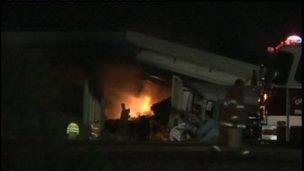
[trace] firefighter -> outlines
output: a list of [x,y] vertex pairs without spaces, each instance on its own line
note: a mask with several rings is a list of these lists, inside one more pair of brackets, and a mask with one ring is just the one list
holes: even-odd
[[217,142],[219,135],[218,116],[218,109],[217,111],[218,106],[216,102],[211,108],[210,110],[206,110],[206,114],[204,123],[198,128],[197,133],[197,137],[200,142],[210,143],[214,143]]
[[66,132],[69,140],[74,140],[78,138],[79,134],[79,127],[77,123],[72,122],[68,125],[67,130]]
[[224,144],[229,146],[230,147],[240,147],[242,142],[242,129],[246,128],[246,124],[248,117],[245,112],[244,100],[243,93],[245,87],[244,82],[243,80],[239,79],[237,79],[234,84],[231,88],[227,93],[226,96],[223,106],[220,125],[221,125],[221,137],[223,142],[224,140]]
[[130,109],[127,109],[126,110],[124,102],[123,104],[122,102],[121,107],[122,109],[120,118],[119,122],[118,135],[118,139],[121,140],[128,140],[129,138],[129,128],[128,121],[130,117]]
[[95,119],[93,123],[91,125],[91,137],[90,138],[94,140],[98,139],[100,134],[100,126],[99,121]]

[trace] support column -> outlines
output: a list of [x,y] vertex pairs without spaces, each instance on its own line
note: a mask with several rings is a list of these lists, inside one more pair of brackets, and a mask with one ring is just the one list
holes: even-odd
[[83,103],[83,124],[88,126],[93,123],[95,119],[98,120],[99,120],[101,128],[102,130],[103,128],[105,117],[104,108],[105,110],[104,100],[102,99],[99,100],[95,98],[89,90],[88,82],[87,79],[84,83]]
[[289,142],[290,138],[290,95],[289,90],[290,89],[286,88],[286,114],[287,118],[286,127],[286,142]]

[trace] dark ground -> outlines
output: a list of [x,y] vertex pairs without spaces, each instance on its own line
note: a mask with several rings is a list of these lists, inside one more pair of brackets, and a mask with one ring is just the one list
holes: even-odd
[[292,171],[301,170],[301,149],[271,146],[248,147],[252,152],[246,157],[241,155],[238,150],[231,150],[223,148],[223,151],[219,154],[211,153],[210,146],[198,144],[175,144],[155,143],[109,144],[93,142],[55,142],[51,143],[35,142],[24,142],[2,141],[2,155],[1,153],[2,170],[189,170],[202,170],[206,171],[213,170],[237,170],[272,171],[285,170]]

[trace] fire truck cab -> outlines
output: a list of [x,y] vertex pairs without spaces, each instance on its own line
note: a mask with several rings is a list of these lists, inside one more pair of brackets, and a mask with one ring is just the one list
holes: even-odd
[[[302,43],[301,37],[294,35],[288,37],[285,41],[281,42],[277,47],[268,47],[269,57],[268,62],[265,62],[266,73],[265,76],[266,77],[265,81],[267,86],[262,89],[260,97],[258,101],[262,117],[262,139],[269,140],[278,140],[300,144],[301,138],[302,116],[302,99],[301,95],[302,85],[302,75],[301,41]],[[278,131],[283,129],[283,133]]]

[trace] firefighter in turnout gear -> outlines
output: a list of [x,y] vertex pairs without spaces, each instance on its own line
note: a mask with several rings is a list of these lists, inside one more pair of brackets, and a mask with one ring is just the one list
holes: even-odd
[[242,129],[245,129],[246,127],[248,117],[245,111],[245,107],[243,101],[244,101],[243,96],[243,92],[245,85],[244,86],[244,81],[240,79],[237,79],[232,87],[227,93],[226,95],[226,99],[223,105],[223,109],[222,111],[220,124],[221,126],[221,133],[222,141],[224,141],[225,145],[227,145],[230,147],[240,147],[242,143]]
[[93,123],[92,123],[90,127],[91,129],[91,134],[90,138],[91,140],[95,140],[99,138],[100,134],[100,126],[99,121],[95,119]]

